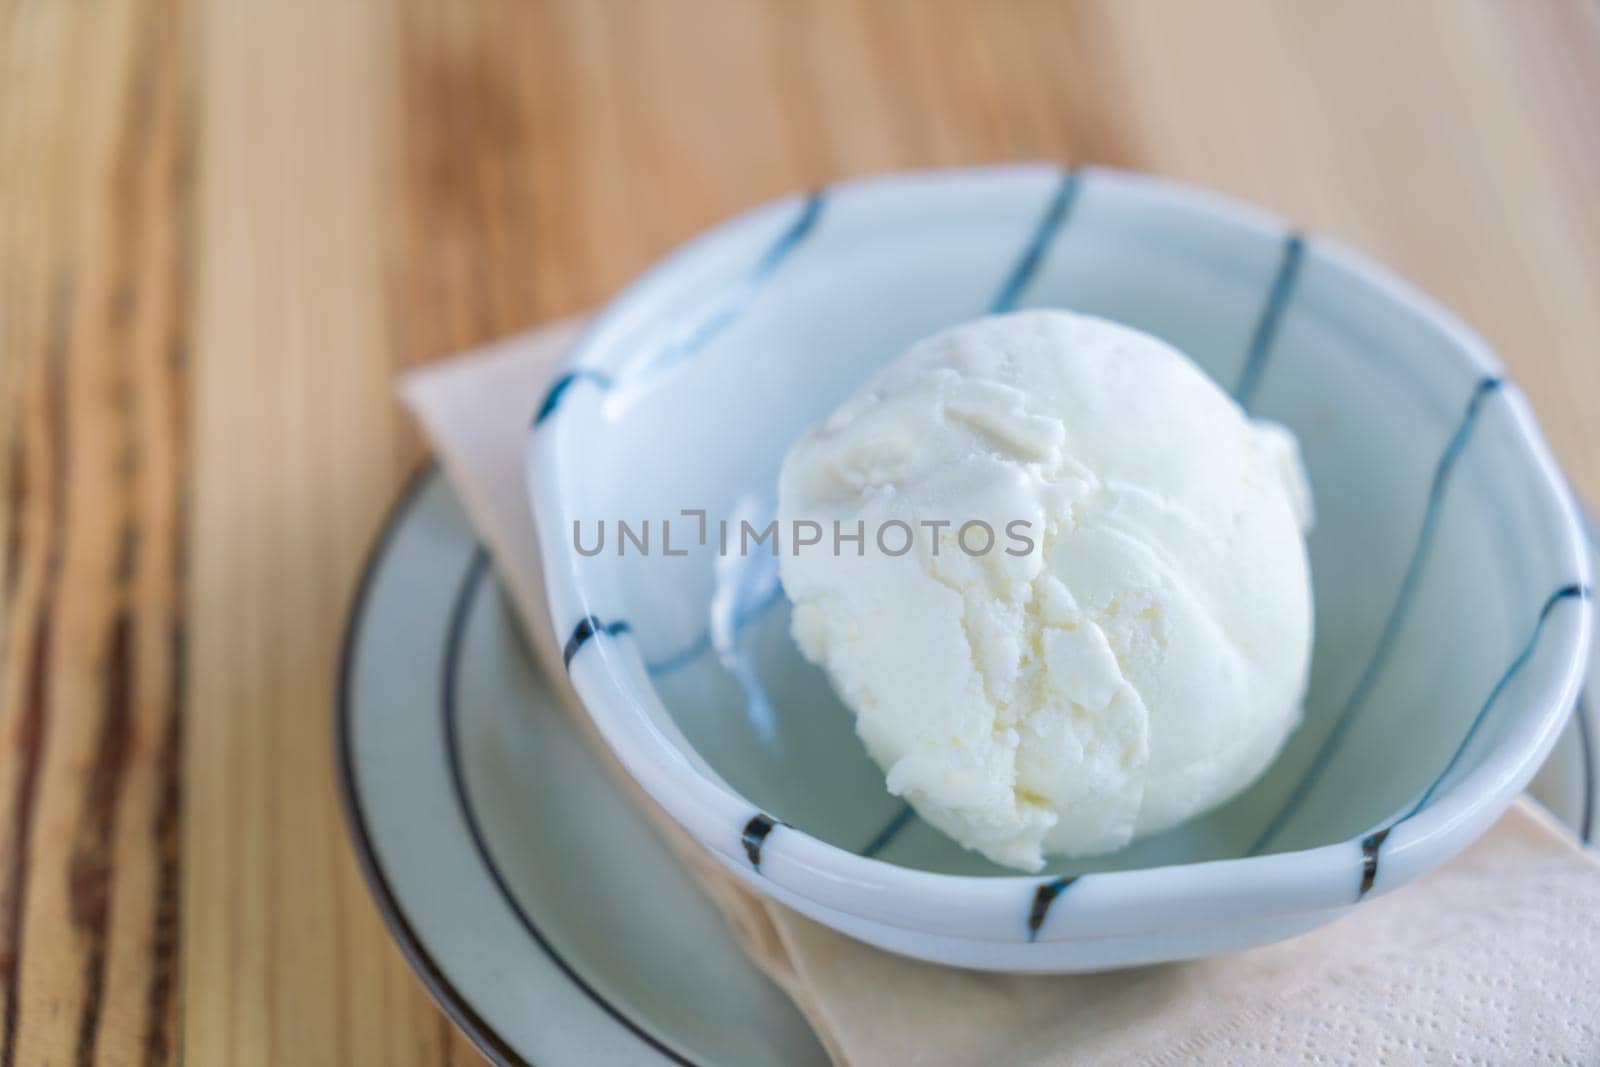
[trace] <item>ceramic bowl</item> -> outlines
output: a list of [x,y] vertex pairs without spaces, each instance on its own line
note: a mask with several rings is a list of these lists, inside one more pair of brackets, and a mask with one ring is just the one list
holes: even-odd
[[[844,933],[904,954],[969,967],[1061,973],[1190,957],[1267,942],[1312,928],[1439,865],[1483,833],[1527,783],[1558,736],[1576,695],[1589,643],[1591,575],[1574,506],[1525,400],[1483,341],[1430,299],[1366,258],[1247,206],[1159,179],[1107,170],[1022,166],[898,175],[847,182],[740,215],[680,249],[625,290],[592,322],[535,412],[527,464],[553,619],[572,681],[608,745],[645,790],[720,862],[756,889]],[[1193,357],[1247,408],[1297,431],[1314,489],[1318,522],[1309,540],[1316,595],[1316,644],[1305,721],[1265,775],[1231,804],[1107,857],[1054,863],[1038,876],[1018,876],[954,845],[889,795],[824,676],[797,653],[771,557],[718,552],[719,521],[770,517],[780,463],[792,440],[917,338],[992,311],[1047,306],[1097,314],[1158,335]],[[592,555],[602,519],[611,538]]]

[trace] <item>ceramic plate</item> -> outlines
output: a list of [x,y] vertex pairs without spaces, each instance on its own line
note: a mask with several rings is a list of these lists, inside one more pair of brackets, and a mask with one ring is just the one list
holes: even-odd
[[[428,469],[407,490],[373,548],[347,628],[336,722],[337,766],[352,839],[379,906],[415,970],[450,1015],[494,1063],[541,1065],[647,1063],[766,1065],[825,1064],[825,1054],[788,998],[746,960],[717,913],[611,781],[542,682],[482,548],[442,476]],[[1596,710],[1585,706],[1569,725],[1532,791],[1587,841],[1596,819]]]

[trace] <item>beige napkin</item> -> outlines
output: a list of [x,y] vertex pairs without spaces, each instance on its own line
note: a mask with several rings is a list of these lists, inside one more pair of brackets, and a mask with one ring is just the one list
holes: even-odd
[[[1016,977],[956,970],[910,961],[855,942],[750,892],[714,864],[603,752],[608,763],[724,913],[747,953],[793,997],[839,1065],[947,1065],[1389,1063],[1600,1064],[1600,862],[1537,806],[1523,799],[1466,854],[1414,885],[1363,904],[1347,918],[1289,942],[1202,961],[1086,976]],[[530,414],[574,326],[564,322],[407,375],[402,391],[430,435],[444,470],[490,549],[552,680],[597,748],[598,740],[565,681],[547,618],[522,473],[522,448]]]

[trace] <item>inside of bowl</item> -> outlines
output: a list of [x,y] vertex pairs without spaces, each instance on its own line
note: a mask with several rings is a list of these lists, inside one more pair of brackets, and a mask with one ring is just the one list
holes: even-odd
[[[579,562],[605,617],[627,618],[660,697],[686,742],[727,784],[774,817],[844,849],[923,869],[962,874],[1008,873],[942,837],[889,795],[825,676],[801,657],[788,635],[788,611],[767,559],[718,558],[719,519],[771,517],[778,469],[791,440],[830,411],[877,367],[926,334],[991,310],[1033,247],[1039,253],[1014,289],[1017,307],[1062,307],[1115,319],[1166,338],[1234,391],[1255,351],[1259,373],[1249,398],[1252,413],[1288,424],[1298,435],[1315,493],[1317,524],[1309,542],[1316,597],[1316,643],[1305,720],[1266,775],[1229,805],[1107,857],[1052,862],[1056,874],[1228,858],[1346,840],[1416,805],[1449,766],[1447,786],[1472,769],[1517,720],[1526,684],[1555,651],[1533,640],[1543,605],[1565,581],[1548,506],[1507,400],[1444,330],[1313,239],[1299,248],[1286,283],[1290,236],[1273,223],[1141,180],[1092,173],[1079,180],[1062,212],[1062,177],[1047,168],[847,186],[763,215],[689,253],[698,266],[641,286],[625,331],[591,349],[617,385],[580,417],[598,425],[562,425],[580,491],[563,486],[591,541],[599,519],[613,524],[603,556]],[[616,556],[616,519],[652,526],[652,552]],[[674,552],[663,554],[662,520],[671,516]],[[793,240],[799,212],[811,210],[802,239]]]

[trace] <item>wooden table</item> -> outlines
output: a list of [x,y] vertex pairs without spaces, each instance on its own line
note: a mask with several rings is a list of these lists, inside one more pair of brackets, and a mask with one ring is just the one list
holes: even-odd
[[358,564],[386,504],[422,449],[390,390],[396,371],[454,349],[594,305],[674,243],[723,216],[775,195],[860,172],[1022,157],[1101,162],[1156,171],[1225,189],[1372,252],[1462,312],[1506,358],[1579,487],[1600,496],[1600,6],[1586,0],[1297,3],[617,2],[56,3],[0,0],[0,1002],[0,1064],[403,1065],[475,1061],[389,943],[347,848],[331,781],[329,715],[336,642]]

